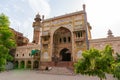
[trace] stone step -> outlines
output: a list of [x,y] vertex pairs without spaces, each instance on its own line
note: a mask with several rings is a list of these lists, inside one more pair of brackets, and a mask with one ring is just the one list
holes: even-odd
[[71,70],[65,67],[53,67],[49,70],[44,70],[39,72],[44,73],[55,74],[68,75],[74,75],[74,72]]

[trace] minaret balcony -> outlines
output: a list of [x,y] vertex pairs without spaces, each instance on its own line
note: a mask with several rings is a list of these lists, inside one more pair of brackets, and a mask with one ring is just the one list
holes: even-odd
[[42,41],[42,44],[49,44],[50,41],[49,40],[47,41]]
[[42,32],[42,37],[50,36],[50,35],[49,31],[44,31],[46,32]]
[[81,42],[85,40],[85,38],[83,37],[76,37],[75,40],[76,42],[80,41]]
[[85,28],[83,26],[82,28],[80,27],[77,28],[76,26],[73,31],[73,32],[80,31],[85,31]]

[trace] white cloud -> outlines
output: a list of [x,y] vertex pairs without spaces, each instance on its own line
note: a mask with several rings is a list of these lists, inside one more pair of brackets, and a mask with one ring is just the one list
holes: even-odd
[[33,34],[32,21],[34,21],[30,18],[27,19],[27,20],[23,22],[23,26],[22,24],[24,36],[27,36],[25,37],[29,38],[30,42],[32,42]]
[[20,26],[22,26],[21,22],[13,18],[9,18],[10,22],[10,27],[16,30],[16,31],[21,32],[21,30]]
[[23,2],[26,0],[21,0]]
[[14,11],[17,12],[24,12],[24,9],[20,8],[22,7],[16,4],[14,4],[13,7]]
[[34,13],[38,13],[38,12],[43,15],[48,16],[49,16],[51,9],[50,10],[50,5],[48,4],[48,0],[28,0],[29,2],[30,7],[33,9]]
[[85,3],[87,7],[86,8],[87,13],[88,21],[90,21],[90,25],[91,24],[93,28],[92,29],[92,34],[93,38],[106,37],[107,35],[108,28],[109,29],[111,29],[115,35],[119,35],[117,32],[119,31],[116,31],[120,29],[119,27],[116,27],[120,25],[118,24],[120,20],[119,13],[120,15],[120,9],[119,11],[120,4],[119,6],[120,1],[118,0],[91,0],[93,1],[89,0],[85,0],[87,1]]
[[31,30],[33,30],[31,26],[32,24],[32,19],[28,18],[28,19],[25,20],[27,21],[20,21],[14,18],[10,18],[10,24],[11,22],[10,27],[12,28],[19,32],[23,33],[23,35],[28,38],[29,38],[30,42],[32,41],[33,33],[33,31]]

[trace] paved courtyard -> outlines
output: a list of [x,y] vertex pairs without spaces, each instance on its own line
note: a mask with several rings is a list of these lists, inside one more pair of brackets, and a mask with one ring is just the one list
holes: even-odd
[[[39,71],[28,70],[22,71],[24,70],[12,70],[14,71],[9,71],[1,72],[0,75],[0,80],[100,80],[96,77],[92,77],[80,75],[63,75],[49,74],[43,73]],[[113,79],[109,74],[107,77],[108,79],[106,80],[116,80],[114,79]]]

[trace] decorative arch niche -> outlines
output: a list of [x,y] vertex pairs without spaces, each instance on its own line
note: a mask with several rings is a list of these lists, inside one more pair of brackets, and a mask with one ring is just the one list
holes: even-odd
[[[53,37],[53,55],[56,55],[59,59],[60,60],[61,60],[61,56],[63,55],[60,55],[61,48],[62,49],[67,48],[67,49],[72,51],[72,38],[71,31],[68,29],[64,27],[61,27],[59,28],[54,32]],[[70,60],[68,60],[69,62],[71,59],[71,58],[70,56]],[[62,61],[66,61],[66,60],[63,60],[62,58]],[[71,54],[69,55],[71,56]]]

